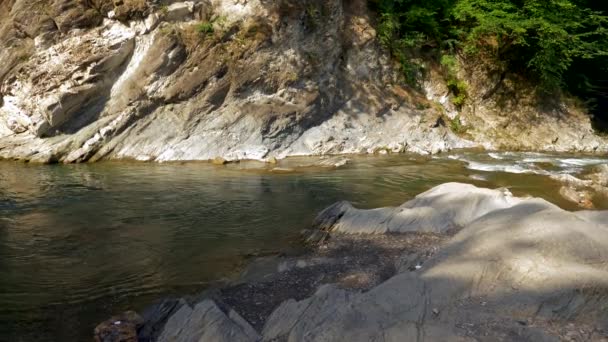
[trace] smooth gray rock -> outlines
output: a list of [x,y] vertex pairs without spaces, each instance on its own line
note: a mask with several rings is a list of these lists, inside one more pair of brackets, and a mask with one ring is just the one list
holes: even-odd
[[588,211],[580,211],[576,212],[576,215],[584,219],[594,223],[607,229],[608,229],[608,211],[586,210]]
[[267,320],[262,333],[264,340],[270,340],[284,338],[289,336],[289,340],[307,340],[311,333],[317,325],[333,320],[335,315],[339,315],[338,309],[350,301],[353,296],[353,293],[328,285],[319,288],[313,297],[299,302],[291,300],[285,302],[278,307]]
[[[551,299],[589,287],[608,288],[608,231],[605,226],[581,218],[578,214],[565,211],[541,199],[527,199],[509,208],[494,211],[474,221],[464,228],[426,264],[421,277],[432,283],[431,288],[437,295],[433,300],[440,305],[461,296],[484,296],[502,304],[504,310],[517,309],[524,313],[537,315],[546,311],[549,316],[553,316]],[[589,302],[588,313],[592,313],[595,304]],[[571,310],[567,306],[559,308],[563,313]]]
[[314,221],[313,226],[321,230],[348,233],[401,233],[415,231],[420,231],[441,233],[464,226],[478,218],[492,211],[509,207],[521,201],[513,196],[506,190],[501,191],[478,188],[472,185],[455,183],[446,183],[419,195],[415,198],[396,208],[382,208],[366,210],[357,209],[347,202],[339,202],[322,211]]
[[255,331],[245,320],[232,310],[227,315],[211,300],[204,300],[192,308],[187,305],[182,306],[178,311],[169,318],[158,340],[159,342],[168,341],[174,342],[209,341],[230,341],[239,342],[258,341],[259,337]]
[[184,299],[165,299],[147,308],[142,312],[142,316],[144,323],[138,332],[138,339],[142,342],[154,341],[162,331],[167,320],[170,317],[181,308],[188,305]]

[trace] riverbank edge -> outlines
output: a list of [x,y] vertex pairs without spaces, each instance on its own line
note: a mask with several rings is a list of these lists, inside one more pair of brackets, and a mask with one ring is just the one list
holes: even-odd
[[[340,302],[340,296],[345,295],[347,300],[374,292],[399,278],[414,287],[420,271],[437,265],[436,259],[444,258],[454,243],[478,219],[488,215],[490,222],[504,208],[518,212],[524,211],[523,220],[535,217],[537,208],[567,220],[575,219],[578,226],[573,230],[604,229],[608,227],[599,223],[608,212],[566,212],[543,200],[514,198],[506,189],[490,190],[457,183],[446,183],[420,195],[400,207],[365,210],[354,209],[348,202],[339,202],[322,211],[316,218],[312,229],[302,233],[309,248],[300,256],[259,258],[252,261],[236,282],[210,290],[191,300],[179,299],[164,300],[146,309],[136,324],[139,341],[171,340],[189,332],[174,325],[189,325],[180,315],[195,315],[204,306],[204,314],[214,312],[214,322],[220,319],[222,328],[215,332],[220,340],[237,330],[243,334],[244,341],[262,341],[261,332],[265,340],[284,324],[281,309],[288,317],[299,304],[321,299]],[[530,316],[523,320],[516,313],[505,321],[500,321],[465,332],[465,336],[500,331],[515,335],[519,341],[530,334],[550,339],[557,335],[562,339],[574,334],[607,338],[608,332],[584,320],[566,319],[567,325],[545,317]],[[96,330],[98,341],[115,341],[99,337],[105,326],[113,328],[118,316],[101,324]],[[499,311],[481,302],[482,310],[489,310],[489,317],[496,321]],[[457,304],[456,310],[469,310],[479,304],[472,304],[465,301]],[[583,245],[580,241],[561,240],[557,239],[575,249]],[[438,211],[434,214],[424,215],[426,204]],[[432,307],[432,315],[439,316],[440,309]],[[601,288],[601,274],[593,281]],[[523,229],[529,230],[531,224],[524,224]],[[461,211],[463,205],[468,208],[466,214]],[[442,196],[447,196],[448,201],[442,200]],[[446,294],[434,293],[440,297]],[[598,243],[608,243],[600,239]],[[293,327],[286,331],[293,332]]]
[[93,161],[64,163],[55,158],[43,159],[30,159],[26,157],[21,158],[17,157],[4,157],[0,154],[0,162],[18,162],[42,165],[67,164],[82,164],[112,162],[166,164],[199,163],[208,163],[220,166],[228,164],[232,164],[244,162],[257,162],[272,165],[287,160],[295,158],[317,158],[321,159],[330,158],[339,158],[392,155],[411,155],[423,157],[442,155],[441,154],[474,152],[481,153],[535,153],[558,154],[574,154],[591,157],[600,156],[608,156],[608,144],[602,148],[598,148],[592,151],[575,149],[566,149],[562,150],[558,149],[486,149],[481,146],[462,148],[453,148],[432,152],[427,152],[423,153],[412,151],[404,151],[394,152],[388,149],[379,149],[373,152],[357,153],[346,152],[342,153],[312,154],[292,154],[283,156],[279,158],[275,157],[236,159],[226,159],[221,156],[216,157],[212,159],[191,159],[160,161],[152,160],[144,160],[130,157],[101,159]]

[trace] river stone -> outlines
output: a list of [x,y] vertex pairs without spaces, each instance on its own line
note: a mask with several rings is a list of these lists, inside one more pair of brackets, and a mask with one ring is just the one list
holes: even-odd
[[224,165],[228,163],[224,158],[220,157],[217,157],[212,160],[212,164],[217,165]]
[[138,340],[137,330],[142,326],[144,322],[143,318],[133,311],[128,311],[124,313],[113,317],[108,320],[103,322],[96,327],[94,331],[94,340],[97,342],[137,342]]
[[586,176],[587,180],[588,179],[597,185],[601,186],[608,187],[608,164],[602,164],[595,167],[592,174]]
[[174,314],[168,320],[163,331],[158,340],[160,342],[188,342],[195,341],[240,342],[259,341],[258,333],[239,315],[231,309],[227,315],[211,300],[205,300],[197,304],[193,308],[188,305],[184,305]]
[[368,210],[356,209],[350,203],[343,201],[330,206],[319,214],[313,223],[313,227],[321,230],[348,233],[401,233],[415,231],[442,233],[455,228],[462,227],[491,211],[509,207],[520,201],[505,190],[494,190],[478,188],[472,185],[455,183],[446,183],[417,196],[412,200],[396,208],[380,208]]
[[563,198],[574,203],[583,208],[592,209],[594,206],[592,201],[593,195],[590,191],[577,188],[573,186],[565,185],[560,188],[559,193]]
[[346,165],[350,163],[350,159],[343,157],[331,157],[326,159],[322,159],[319,163],[320,166],[325,167],[329,167],[338,168]]

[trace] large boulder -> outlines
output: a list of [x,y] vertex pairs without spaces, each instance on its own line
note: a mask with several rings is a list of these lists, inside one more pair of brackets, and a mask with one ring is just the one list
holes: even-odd
[[558,326],[568,321],[585,322],[605,333],[608,326],[608,212],[587,211],[569,212],[539,198],[519,199],[510,197],[500,190],[479,189],[470,185],[451,183],[436,187],[400,207],[361,211],[343,203],[333,206],[321,215],[326,228],[345,233],[385,233],[436,230],[459,226],[463,227],[437,254],[414,270],[402,269],[400,273],[366,293],[351,293],[329,286],[320,288],[314,296],[299,302],[287,301],[277,308],[267,321],[263,331],[264,340],[314,341],[345,340],[351,341],[394,340],[469,340],[483,336],[489,340],[523,341],[556,340],[561,334]]
[[[575,340],[604,341],[608,336],[608,211],[591,211],[569,212],[539,198],[514,198],[503,190],[480,189],[468,184],[448,183],[429,190],[398,208],[385,208],[363,211],[341,202],[325,210],[316,221],[317,226],[334,232],[367,234],[454,230],[455,235],[427,259],[419,259],[414,267],[396,267],[396,275],[365,292],[348,290],[332,284],[322,285],[312,296],[298,301],[291,299],[284,301],[267,318],[259,336],[232,310],[222,311],[209,299],[192,308],[186,305],[170,318],[160,340],[209,340],[318,341],[544,341]],[[407,250],[403,260],[413,258]]]
[[413,231],[444,233],[451,229],[462,227],[476,219],[492,211],[510,207],[520,201],[512,196],[508,190],[494,190],[479,188],[468,184],[446,183],[419,195],[415,198],[396,208],[380,208],[367,210],[357,209],[347,202],[339,202],[329,207],[320,213],[313,223],[313,228],[326,231],[332,231],[344,233],[401,233]]

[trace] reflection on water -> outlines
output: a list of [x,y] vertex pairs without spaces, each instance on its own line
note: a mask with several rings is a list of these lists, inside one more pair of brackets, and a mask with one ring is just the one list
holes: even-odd
[[[282,173],[270,172],[273,166],[256,163],[244,163],[218,167],[204,163],[164,164],[103,163],[90,165],[40,166],[0,162],[0,340],[49,341],[89,340],[95,324],[111,315],[129,308],[140,309],[154,300],[172,294],[196,293],[215,281],[233,275],[246,255],[258,252],[271,252],[285,249],[295,240],[299,231],[307,227],[317,212],[335,201],[345,199],[360,207],[398,205],[435,185],[449,181],[461,181],[489,187],[507,186],[515,194],[541,196],[568,209],[575,209],[558,195],[558,184],[541,174],[494,172],[470,169],[471,162],[486,163],[497,158],[487,155],[462,154],[450,157],[429,158],[409,156],[353,157],[351,164],[337,170],[310,166],[315,159],[295,158],[281,163]],[[600,198],[595,205],[608,207]],[[568,162],[577,166],[575,158]]]

